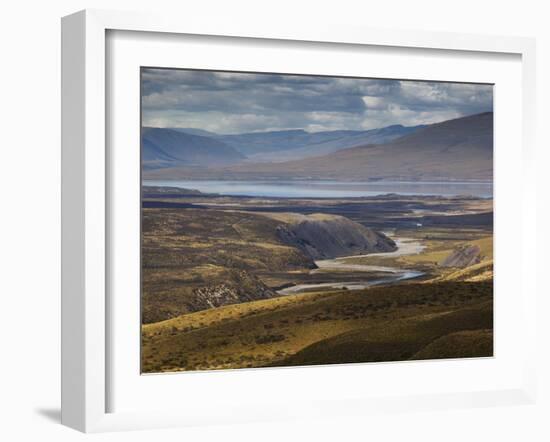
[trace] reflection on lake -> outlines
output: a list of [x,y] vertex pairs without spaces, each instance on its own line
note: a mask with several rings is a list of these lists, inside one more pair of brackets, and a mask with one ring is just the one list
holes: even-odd
[[392,193],[404,195],[432,195],[445,196],[468,195],[486,198],[491,198],[493,191],[492,182],[441,182],[431,181],[421,182],[399,181],[353,182],[329,181],[233,181],[213,180],[144,180],[142,185],[151,186],[165,186],[199,190],[205,193],[217,193],[223,195],[266,197],[312,198],[369,197]]

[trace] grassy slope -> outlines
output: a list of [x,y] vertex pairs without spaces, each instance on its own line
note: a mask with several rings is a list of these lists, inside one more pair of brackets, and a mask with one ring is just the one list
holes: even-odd
[[[453,280],[465,280],[468,273],[479,274],[477,268],[484,268],[492,272],[493,256],[493,236],[485,232],[473,231],[461,231],[460,235],[466,239],[445,238],[446,234],[437,230],[424,229],[422,235],[416,237],[415,232],[404,232],[397,236],[413,237],[420,241],[426,247],[421,253],[394,257],[385,257],[374,255],[347,259],[346,262],[351,263],[421,269],[432,277]],[[445,268],[438,266],[457,246],[478,245],[480,249],[481,264],[467,269]],[[485,279],[489,279],[492,274],[487,273]],[[433,232],[428,234],[425,232]]]
[[445,241],[430,239],[424,242],[426,248],[421,254],[405,256],[401,258],[401,262],[408,264],[431,264],[429,263],[440,264],[458,245],[478,245],[480,248],[480,254],[483,261],[493,259],[493,238],[492,234],[474,240],[466,241],[457,240]]
[[293,269],[305,271],[313,265],[312,261],[295,248],[282,245],[275,235],[276,227],[279,222],[260,215],[226,211],[194,209],[179,210],[163,209],[143,209],[143,240],[142,255],[143,289],[142,302],[144,323],[156,322],[200,309],[196,302],[195,289],[209,285],[214,285],[224,283],[233,278],[232,272],[243,271],[252,273],[264,270],[288,270]]
[[410,358],[415,360],[422,359],[451,358],[472,357],[481,357],[493,354],[493,329],[478,329],[476,330],[466,330],[448,334],[437,339],[415,354]]
[[437,278],[437,280],[444,281],[466,281],[471,282],[491,280],[493,279],[493,260],[487,260],[477,264],[473,265],[463,269],[456,269]]
[[[185,315],[165,321],[143,326],[143,372],[252,367],[275,365],[307,364],[318,356],[314,345],[325,348],[317,342],[330,343],[332,339],[363,343],[367,329],[374,333],[378,347],[366,346],[355,352],[354,361],[389,360],[408,358],[436,339],[453,332],[476,329],[488,329],[492,327],[492,282],[441,282],[430,284],[405,284],[389,287],[373,288],[361,291],[305,294],[228,306]],[[336,352],[331,356],[324,354],[324,363],[349,362],[347,358]],[[297,360],[295,355],[307,347],[311,348]]]
[[[303,365],[362,362],[393,361],[412,359],[479,356],[492,356],[492,346],[478,346],[475,335],[471,337],[472,346],[457,345],[450,337],[454,334],[487,329],[491,329],[493,324],[492,301],[488,301],[457,310],[435,313],[429,313],[356,330],[317,342],[278,364],[285,365]],[[434,345],[434,341],[438,341],[438,345]]]
[[[346,362],[345,355],[333,344],[348,339],[347,345],[361,361],[418,358],[485,356],[492,354],[492,242],[492,237],[486,230],[470,229],[424,228],[420,231],[399,232],[397,236],[416,237],[428,247],[420,254],[391,258],[371,256],[351,260],[364,263],[423,269],[435,279],[422,284],[405,284],[353,292],[310,293],[228,306],[187,314],[192,308],[192,289],[208,283],[228,280],[228,265],[240,269],[266,269],[281,266],[282,275],[289,276],[288,270],[283,271],[291,260],[299,274],[309,265],[293,248],[282,246],[269,234],[279,219],[262,214],[209,210],[210,217],[203,217],[204,211],[165,209],[162,219],[156,218],[157,209],[146,209],[144,215],[144,313],[150,317],[145,322],[160,321],[143,326],[143,368],[144,372],[252,367],[275,365],[307,364],[319,356],[315,348],[333,348],[332,357],[325,357],[324,363]],[[436,265],[458,245],[477,244],[481,248],[482,263],[465,269],[438,269]],[[450,327],[437,328],[438,314],[447,320],[458,312],[467,316]],[[467,321],[474,321],[476,329],[468,330]],[[381,337],[375,344],[372,340],[373,335]]]
[[[277,286],[278,275],[286,275],[279,283],[286,284],[293,271],[298,278],[301,273],[306,274],[315,266],[313,260],[298,248],[283,243],[277,235],[277,228],[283,223],[305,219],[304,215],[283,213],[257,213],[210,209],[143,209],[142,281],[143,285],[142,304],[143,323],[153,323],[206,308],[196,296],[196,290],[207,287],[213,291],[229,282],[232,290],[240,287],[240,291],[255,294],[254,285],[260,275]],[[334,215],[319,214],[309,215],[307,219],[316,221],[333,220],[334,224],[324,225],[320,231],[351,240],[360,239],[353,235],[353,223],[344,219],[340,222]],[[248,288],[234,282],[237,274],[244,272],[250,284]],[[319,233],[316,245],[335,248],[330,240],[324,243]],[[376,238],[372,233],[370,241],[375,242]],[[345,246],[334,249],[341,252]]]

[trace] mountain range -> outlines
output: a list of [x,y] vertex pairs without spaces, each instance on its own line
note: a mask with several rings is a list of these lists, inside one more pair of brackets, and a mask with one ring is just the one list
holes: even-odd
[[384,143],[413,132],[425,126],[406,127],[399,125],[393,125],[383,128],[363,131],[341,130],[318,132],[311,133],[304,130],[291,130],[222,135],[204,130],[191,128],[155,128],[145,127],[142,131],[142,156],[144,169],[156,169],[183,166],[217,166],[230,164],[246,160],[250,162],[279,162],[299,159],[331,153],[343,149],[365,144]]
[[280,161],[282,157],[289,159],[297,159],[305,157],[330,153],[342,149],[367,144],[384,143],[420,129],[425,126],[405,127],[401,125],[393,125],[387,127],[369,130],[340,130],[316,132],[308,132],[302,129],[294,130],[272,131],[225,135],[220,135],[202,130],[179,128],[173,129],[179,132],[211,137],[233,147],[251,160],[262,161]]
[[144,127],[141,134],[142,156],[143,169],[159,169],[168,167],[189,166],[215,166],[231,164],[244,160],[245,156],[234,148],[214,138],[162,128],[154,128]]
[[289,149],[279,149],[275,151],[259,153],[252,152],[247,155],[250,161],[275,162],[281,162],[323,155],[329,154],[343,149],[370,144],[383,144],[419,130],[426,126],[419,126],[407,127],[400,125],[393,125],[381,128],[363,131],[340,131],[322,132],[311,134],[306,132],[307,136],[303,139],[308,143],[302,146],[296,145]]
[[204,131],[187,129],[144,129],[143,144],[144,178],[176,179],[199,178],[228,179],[322,179],[355,180],[389,179],[398,180],[492,180],[493,158],[493,112],[487,112],[423,126],[405,127],[397,125],[366,131],[337,131],[310,133],[303,130],[265,132],[236,135],[219,135]]

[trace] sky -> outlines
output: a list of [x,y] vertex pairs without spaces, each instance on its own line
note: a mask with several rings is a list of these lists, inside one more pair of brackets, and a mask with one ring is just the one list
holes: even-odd
[[338,130],[366,130],[397,124],[408,126],[432,123],[493,110],[493,94],[491,85],[375,79],[217,72],[207,71],[146,68],[142,70],[142,126],[192,128],[201,129],[221,134],[229,134],[275,130],[302,129],[311,132]]

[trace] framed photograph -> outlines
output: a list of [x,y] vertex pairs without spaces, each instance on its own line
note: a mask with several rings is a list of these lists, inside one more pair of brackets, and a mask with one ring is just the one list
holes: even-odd
[[531,39],[331,27],[291,29],[240,23],[181,22],[169,17],[87,10],[63,18],[62,351],[62,422],[85,432],[373,413],[528,403],[535,398],[534,353],[536,286],[529,274],[534,244],[524,239],[534,224],[532,157],[534,97],[534,43]]

